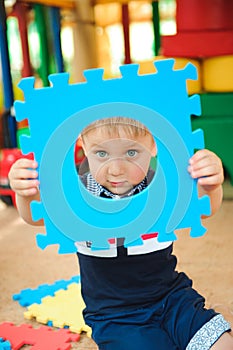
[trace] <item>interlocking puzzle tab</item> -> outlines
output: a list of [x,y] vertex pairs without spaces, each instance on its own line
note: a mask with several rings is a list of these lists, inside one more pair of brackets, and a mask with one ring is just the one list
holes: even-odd
[[19,293],[13,295],[13,300],[18,301],[21,306],[25,307],[31,305],[35,303],[40,304],[43,297],[49,296],[53,296],[57,290],[66,289],[72,283],[79,283],[80,281],[80,276],[73,276],[71,279],[67,280],[59,280],[50,285],[48,284],[44,284],[35,289],[28,288],[23,290]]
[[77,283],[71,283],[66,290],[60,290],[56,292],[54,296],[50,296],[43,298],[41,304],[34,304],[28,307],[28,310],[24,313],[25,319],[31,319],[35,318],[39,322],[45,324],[51,323],[54,327],[63,328],[68,327],[73,332],[77,333],[86,332],[89,337],[91,334],[91,328],[85,324],[82,312],[85,306],[81,293],[81,285]]
[[37,329],[32,328],[32,326],[24,324],[19,326],[17,326],[12,323],[5,322],[5,323],[0,324],[0,335],[4,338],[10,340],[12,350],[17,350],[21,348],[25,345],[32,345],[30,349],[33,350],[67,350],[71,349],[71,345],[69,342],[73,341],[74,342],[80,339],[80,334],[73,334],[67,330],[63,329],[55,331],[45,325]]
[[[188,160],[193,154],[195,149],[200,149],[204,147],[202,130],[192,132],[190,114],[200,115],[200,101],[198,96],[188,97],[186,86],[186,79],[196,79],[196,68],[190,63],[183,69],[173,71],[174,59],[155,61],[157,73],[138,76],[138,64],[126,65],[121,67],[122,78],[103,80],[103,69],[96,69],[85,71],[86,82],[68,85],[69,75],[65,73],[52,75],[48,78],[52,86],[40,89],[34,89],[34,78],[24,78],[19,85],[24,92],[25,102],[15,102],[17,122],[29,118],[30,137],[21,137],[21,147],[25,154],[33,151],[39,164],[41,202],[34,202],[31,207],[34,220],[43,218],[46,226],[46,235],[37,235],[37,243],[42,249],[51,244],[60,244],[59,253],[74,253],[77,249],[74,243],[78,241],[93,241],[93,247],[102,248],[109,248],[108,239],[114,237],[125,237],[125,246],[139,241],[142,234],[159,231],[159,241],[176,240],[174,230],[191,226],[191,237],[200,236],[206,231],[201,222],[201,214],[210,215],[209,197],[198,198],[196,181],[192,180],[187,171]],[[120,115],[138,120],[149,128],[155,139],[158,151],[158,164],[155,177],[150,185],[138,195],[116,201],[93,197],[83,186],[77,174],[74,162],[74,150],[76,139],[85,126],[99,119],[116,116]]]

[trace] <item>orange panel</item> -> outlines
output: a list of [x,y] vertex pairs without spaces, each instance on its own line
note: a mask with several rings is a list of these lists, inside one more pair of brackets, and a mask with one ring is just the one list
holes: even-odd
[[71,9],[75,8],[75,1],[71,0],[19,0],[19,2],[30,3],[34,3],[41,4],[49,6],[53,6],[67,8],[71,8]]

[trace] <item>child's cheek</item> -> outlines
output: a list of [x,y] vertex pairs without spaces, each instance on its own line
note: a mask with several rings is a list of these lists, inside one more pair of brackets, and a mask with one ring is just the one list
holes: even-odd
[[90,167],[90,171],[92,175],[98,183],[102,184],[106,177],[106,171],[105,171],[103,166],[99,165],[91,169]]
[[130,182],[135,185],[139,184],[145,177],[147,173],[148,172],[144,170],[141,166],[138,165],[133,167],[130,170],[130,176],[131,180]]

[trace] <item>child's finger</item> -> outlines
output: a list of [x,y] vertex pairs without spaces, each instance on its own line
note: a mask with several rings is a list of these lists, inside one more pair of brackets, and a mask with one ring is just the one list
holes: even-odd
[[206,150],[202,150],[202,151],[197,152],[198,154],[192,157],[190,160],[188,168],[189,173],[195,178],[203,176],[210,176],[218,173],[223,176],[223,170],[222,163],[219,157],[217,156],[212,152]]
[[35,170],[27,168],[28,169],[19,169],[17,173],[17,178],[20,179],[34,179],[38,178],[38,172]]
[[188,167],[188,170],[190,174],[193,178],[197,178],[210,176],[219,174],[220,176],[222,173],[221,169],[218,164],[211,164],[209,165],[197,167]]
[[15,190],[19,191],[22,190],[26,190],[32,188],[37,188],[39,184],[39,182],[38,180],[34,180],[26,179],[24,180],[20,179],[16,179],[12,181],[12,186]]
[[35,195],[38,191],[38,188],[37,187],[33,187],[31,188],[24,189],[18,190],[17,189],[17,193],[18,195],[26,197],[27,196],[31,196]]
[[11,187],[13,191],[22,196],[28,196],[36,194],[38,191],[39,182],[37,178],[38,178],[38,173],[36,169],[38,165],[34,160],[24,159],[22,158],[15,162],[12,166],[10,170],[8,175],[10,186]]
[[10,180],[13,180],[15,178],[34,178],[38,176],[36,169],[38,165],[37,162],[25,159],[21,159],[19,160],[13,164],[9,172],[8,176]]
[[211,151],[204,149],[203,150],[199,150],[190,158],[189,163],[191,164],[196,163],[200,160],[206,157],[211,155],[212,153]]
[[199,178],[198,180],[198,184],[202,186],[202,187],[211,186],[216,186],[220,184],[222,184],[223,180],[221,175],[219,174],[215,174],[215,175],[204,177]]
[[197,169],[203,167],[213,164],[218,164],[219,167],[223,166],[222,165],[220,158],[215,154],[212,152],[208,150],[200,150],[197,152],[190,158],[189,162],[190,166]]
[[29,168],[36,169],[38,167],[38,163],[34,160],[26,159],[27,158],[22,158],[18,160],[19,161],[15,163],[15,164],[17,168]]

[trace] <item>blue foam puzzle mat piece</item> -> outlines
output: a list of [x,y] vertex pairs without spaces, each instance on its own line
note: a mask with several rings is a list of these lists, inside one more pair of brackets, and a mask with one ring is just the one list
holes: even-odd
[[11,346],[10,342],[8,340],[4,340],[4,339],[0,337],[0,350],[10,350],[12,349]]
[[[174,59],[155,61],[156,73],[143,75],[138,75],[138,67],[136,63],[120,67],[122,78],[103,80],[103,68],[84,71],[86,82],[68,85],[69,77],[68,73],[54,74],[49,77],[51,86],[34,90],[34,78],[24,78],[19,85],[24,92],[25,102],[15,102],[16,118],[18,122],[26,118],[29,120],[30,137],[21,137],[22,151],[26,154],[33,151],[39,164],[39,172],[41,201],[32,203],[31,207],[33,218],[37,220],[43,217],[47,234],[37,235],[37,243],[42,249],[51,244],[60,244],[59,253],[67,253],[76,251],[75,241],[91,241],[94,248],[109,249],[108,238],[125,237],[125,246],[136,245],[143,233],[158,232],[160,241],[176,240],[175,229],[190,227],[192,237],[201,236],[206,231],[201,222],[201,215],[210,215],[210,204],[208,196],[198,199],[197,182],[191,178],[187,171],[188,161],[195,149],[204,147],[203,133],[199,130],[192,132],[191,123],[191,114],[201,115],[200,97],[196,95],[188,96],[186,85],[186,79],[197,79],[196,67],[189,62],[184,69],[174,70]],[[74,149],[78,135],[87,125],[99,119],[116,116],[120,115],[138,120],[148,127],[156,141],[158,152],[158,163],[155,175],[150,185],[137,195],[119,200],[111,200],[95,197],[86,190],[78,177],[74,161]]]
[[72,283],[80,283],[80,276],[75,276],[68,280],[59,280],[50,285],[48,284],[44,284],[35,289],[30,289],[30,288],[22,290],[20,293],[16,294],[13,295],[13,300],[18,301],[21,306],[26,307],[35,303],[40,304],[42,299],[43,298],[47,296],[54,296],[55,292],[61,289],[67,289],[68,285]]

